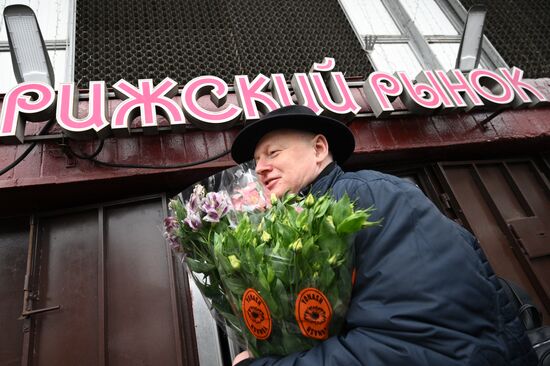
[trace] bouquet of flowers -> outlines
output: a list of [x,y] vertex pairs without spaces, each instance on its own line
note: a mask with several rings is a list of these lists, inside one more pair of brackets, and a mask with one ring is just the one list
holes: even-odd
[[280,199],[269,197],[251,170],[245,165],[241,165],[193,187],[191,192],[186,192],[169,203],[173,216],[165,218],[165,236],[174,250],[181,253],[195,282],[203,295],[229,327],[246,339],[246,346],[255,356],[268,355],[283,355],[311,348],[320,341],[341,331],[351,294],[353,263],[353,235],[361,229],[377,223],[368,222],[370,210],[356,210],[347,195],[336,201],[327,194],[317,198],[310,194],[305,199],[289,193]]

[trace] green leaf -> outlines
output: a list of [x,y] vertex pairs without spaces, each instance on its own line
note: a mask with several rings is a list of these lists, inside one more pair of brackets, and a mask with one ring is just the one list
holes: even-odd
[[351,204],[348,196],[344,195],[334,206],[333,204],[333,209],[332,214],[335,226],[338,227],[343,220],[350,215],[352,211],[351,208]]
[[270,285],[272,283],[275,278],[275,273],[274,269],[270,266],[268,266],[267,269],[267,281]]
[[289,279],[290,269],[291,267],[289,262],[287,261],[282,260],[278,258],[274,258],[271,262],[275,273],[275,276],[284,283],[287,284],[289,283]]
[[328,216],[324,217],[320,225],[320,235],[321,237],[331,235],[335,235],[336,233],[336,228],[334,224],[332,216]]
[[304,338],[301,336],[296,336],[289,335],[282,337],[282,343],[284,347],[284,354],[288,354],[304,350],[304,345],[302,339]]
[[347,240],[337,235],[324,235],[319,238],[319,246],[321,249],[330,253],[329,257],[334,254],[338,255],[345,251],[347,247]]
[[294,203],[296,200],[297,196],[296,194],[288,193],[282,198],[281,202],[285,205],[288,205]]
[[206,281],[206,279],[200,280],[196,275],[192,274],[192,278],[202,294],[208,298],[213,300],[217,298],[221,298],[223,299],[222,303],[228,304],[226,299],[221,296],[221,290],[218,284],[214,279],[209,285]]
[[298,215],[295,222],[299,228],[304,228],[308,226],[309,224],[308,217],[309,219],[308,213],[309,212],[305,210],[298,214]]
[[354,213],[343,220],[340,224],[336,226],[336,231],[340,234],[346,234],[353,233],[360,230],[364,227],[367,220],[367,214],[362,211]]
[[315,216],[319,218],[325,216],[332,202],[329,200],[328,196],[323,196],[322,198],[318,200],[316,205],[315,208]]
[[224,273],[230,273],[233,271],[232,267],[228,258],[221,253],[216,253],[216,258],[218,267],[218,271],[223,274]]
[[220,315],[221,315],[234,327],[241,327],[242,320],[240,316],[237,316],[231,313],[227,312],[221,312],[220,310]]
[[275,228],[277,233],[279,237],[279,241],[283,243],[287,246],[296,240],[296,235],[295,233],[290,226],[277,222],[279,223],[275,223]]
[[263,262],[263,257],[264,259],[266,249],[266,245],[265,244],[261,244],[254,248],[254,262],[250,263],[255,266]]
[[327,266],[321,271],[320,276],[320,280],[322,288],[329,288],[331,284],[335,277],[335,273],[334,272],[331,268]]
[[339,270],[339,279],[338,279],[340,283],[347,284],[352,282],[352,273],[353,271],[349,268],[352,266],[341,266]]
[[260,294],[267,304],[269,309],[273,316],[273,318],[279,318],[283,316],[281,312],[281,308],[278,303],[272,295],[270,291],[259,291]]
[[202,273],[206,273],[211,271],[215,269],[216,268],[214,264],[212,263],[207,263],[196,260],[186,256],[185,261],[189,267],[193,272]]
[[283,314],[291,314],[290,309],[292,308],[289,308],[295,304],[292,304],[289,298],[289,293],[280,279],[277,279],[275,283],[274,290],[274,292],[275,298],[279,299],[279,302],[281,305],[282,310]]
[[234,294],[239,297],[241,297],[248,287],[247,287],[246,283],[244,283],[242,279],[237,277],[229,277],[225,276],[222,280],[225,286]]
[[233,252],[238,250],[239,246],[239,242],[234,236],[227,232],[219,235],[225,235],[225,242],[223,246],[223,250],[224,249],[226,253],[233,253]]
[[258,279],[260,283],[260,284],[265,290],[269,290],[269,284],[266,276],[261,269],[258,274]]
[[314,251],[316,247],[315,243],[316,237],[311,237],[304,241],[303,243],[302,256],[305,258],[309,258],[310,256],[310,254],[314,253]]

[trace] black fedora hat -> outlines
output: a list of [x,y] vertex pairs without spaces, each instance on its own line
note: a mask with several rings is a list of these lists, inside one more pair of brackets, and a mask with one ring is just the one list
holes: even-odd
[[253,159],[256,146],[263,136],[272,131],[283,129],[292,129],[311,132],[324,135],[328,141],[329,147],[335,161],[342,164],[353,152],[355,147],[355,140],[353,134],[346,125],[332,118],[317,115],[310,108],[303,106],[294,105],[280,108],[267,114],[260,119],[244,127],[239,133],[235,139],[232,146],[231,151],[232,158],[239,164],[249,160]]

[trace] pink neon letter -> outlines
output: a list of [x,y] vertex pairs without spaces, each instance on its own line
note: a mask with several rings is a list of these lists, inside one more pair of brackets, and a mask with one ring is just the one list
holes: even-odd
[[442,104],[441,106],[442,110],[451,110],[455,108],[454,104],[451,100],[433,71],[429,70],[424,70],[419,73],[416,78],[417,81],[426,83],[432,86],[437,93],[440,99]]
[[[538,105],[540,103],[549,101],[548,99],[533,86],[529,84],[522,80],[524,71],[516,67],[512,67],[512,73],[508,70],[504,68],[499,68],[498,70],[501,75],[510,83],[515,92],[515,97],[513,103],[513,107],[518,107],[527,104],[531,107]],[[529,93],[533,98],[532,100],[529,96]]]
[[0,116],[0,141],[8,143],[24,143],[25,121],[33,121],[35,122],[47,120],[54,116],[55,108],[55,93],[52,87],[44,83],[30,82],[18,84],[5,95],[3,102],[3,107]]
[[391,103],[393,100],[403,92],[403,87],[397,78],[387,73],[378,71],[370,74],[367,80],[364,84],[363,88],[367,101],[371,107],[376,117],[384,116],[390,113],[394,109]]
[[321,63],[314,63],[311,69],[310,68],[310,73],[317,72],[315,71],[322,72],[329,72],[333,70],[335,66],[335,59],[333,58],[325,57]]
[[236,75],[234,79],[235,94],[236,93],[240,106],[243,108],[245,117],[248,120],[260,118],[259,108],[263,114],[277,109],[280,107],[273,97],[262,90],[268,85],[270,79],[260,73],[250,84],[248,77],[244,75]]
[[184,125],[185,121],[182,109],[170,98],[177,94],[177,83],[170,78],[166,78],[154,88],[152,79],[138,80],[139,85],[138,89],[124,80],[119,81],[113,85],[114,91],[117,96],[124,101],[117,106],[113,114],[111,126],[114,133],[119,132],[129,133],[131,120],[136,116],[138,106],[142,120],[141,125],[145,133],[153,133],[157,131],[157,121],[156,112],[162,115],[169,121],[171,125]]
[[182,92],[182,101],[185,115],[190,119],[192,123],[197,125],[198,127],[210,130],[217,130],[230,127],[238,120],[242,112],[242,109],[232,104],[220,111],[211,111],[204,108],[198,103],[198,98],[205,95],[210,95],[210,99],[217,107],[221,107],[226,102],[227,96],[229,90],[227,84],[220,78],[213,76],[202,76],[193,79],[186,84]]
[[[468,82],[460,70],[454,69],[456,70],[449,70],[446,75],[442,70],[435,70],[436,74],[448,92],[453,102],[458,108],[460,110],[466,109],[468,111],[478,106],[484,106],[483,102]],[[464,92],[465,99],[460,95]]]
[[342,73],[340,72],[331,72],[328,81],[328,90],[321,73],[314,72],[309,74],[310,79],[314,87],[315,93],[322,107],[326,110],[339,115],[354,115],[358,113],[360,109],[360,107],[354,99]]
[[283,74],[271,74],[271,80],[269,85],[269,89],[271,90],[272,95],[277,102],[281,106],[288,106],[296,104],[293,101],[286,82],[285,78]]
[[84,118],[77,118],[78,111],[79,91],[75,90],[74,83],[64,83],[60,85],[57,112],[57,122],[70,136],[78,138],[80,135],[90,137],[99,134],[104,137],[108,131],[109,122],[107,120],[106,109],[107,97],[105,85],[105,81],[90,81],[89,92],[88,115]]
[[441,106],[442,101],[439,95],[431,85],[419,82],[414,84],[409,80],[405,72],[396,72],[395,74],[404,87],[405,92],[401,95],[401,99],[406,106],[412,111],[423,112],[433,112]]
[[307,76],[305,73],[295,73],[291,80],[291,84],[297,98],[299,104],[308,107],[318,115],[319,115],[323,112],[323,108],[319,104],[315,97],[314,92]]
[[[513,101],[514,97],[513,91],[509,84],[501,77],[496,73],[488,70],[476,69],[469,73],[468,78],[473,88],[487,104],[508,105]],[[481,81],[482,78],[487,81],[482,85]]]

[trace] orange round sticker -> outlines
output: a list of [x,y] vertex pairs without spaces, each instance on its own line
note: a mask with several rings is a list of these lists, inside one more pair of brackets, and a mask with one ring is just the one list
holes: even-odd
[[298,295],[295,305],[295,316],[301,331],[305,337],[316,339],[323,340],[328,338],[328,327],[330,323],[332,315],[332,308],[326,296],[320,291],[314,288],[305,288]]
[[272,322],[269,309],[263,299],[257,291],[249,287],[244,293],[242,301],[242,313],[247,327],[252,334],[259,340],[265,340],[270,336],[272,329]]

